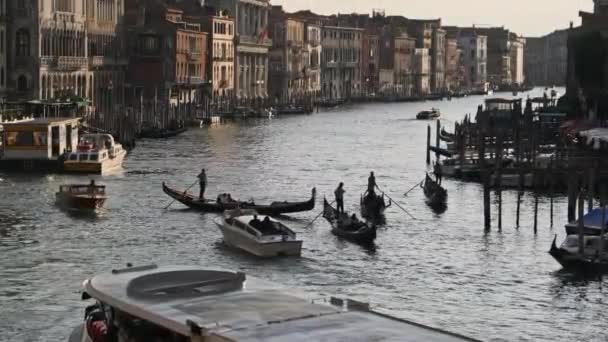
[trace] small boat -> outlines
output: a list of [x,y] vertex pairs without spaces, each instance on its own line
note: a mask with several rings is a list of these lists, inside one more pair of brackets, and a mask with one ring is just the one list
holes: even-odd
[[69,342],[99,341],[196,342],[232,341],[236,342],[271,341],[307,342],[312,341],[443,341],[450,342],[477,341],[460,335],[395,317],[388,310],[377,311],[368,303],[337,297],[324,298],[295,289],[287,288],[243,273],[190,266],[164,266],[148,265],[117,269],[97,275],[84,281],[81,299],[87,301],[82,323],[74,329],[69,338]]
[[106,200],[105,186],[101,185],[96,185],[92,180],[90,184],[82,185],[61,185],[59,190],[55,195],[57,204],[62,207],[70,209],[85,210],[90,210],[94,211],[100,209],[104,204]]
[[366,195],[362,195],[360,200],[361,214],[363,218],[369,219],[375,222],[383,221],[385,209],[391,206],[392,203],[389,198],[389,203],[387,206],[384,197],[384,193],[380,196],[374,193],[369,193],[369,191]]
[[425,110],[420,112],[416,115],[416,119],[421,120],[429,120],[438,119],[441,115],[439,110],[434,108],[430,109],[432,110]]
[[[592,235],[597,236],[601,234],[602,226],[602,219],[604,216],[605,223],[608,227],[608,215],[603,216],[603,208],[596,208],[591,211],[583,216],[584,235]],[[568,235],[578,234],[578,225],[579,221],[576,220],[567,224],[566,224],[565,228]]]
[[601,236],[583,236],[584,248],[583,254],[579,253],[579,235],[569,234],[559,248],[556,244],[557,234],[554,238],[549,254],[566,269],[577,271],[590,272],[608,272],[608,240],[608,235],[605,235],[603,250],[601,250]]
[[427,199],[427,203],[432,207],[443,207],[447,205],[447,191],[431,178],[427,172],[424,183],[421,186]]
[[324,206],[323,217],[331,224],[332,228],[331,232],[337,236],[352,242],[364,245],[372,245],[376,237],[376,226],[367,222],[357,221],[353,222],[350,218],[348,214],[345,213],[341,214],[324,199]]
[[103,174],[114,169],[120,169],[127,153],[121,144],[115,142],[113,137],[108,134],[84,134],[81,138],[76,151],[66,153],[63,167],[66,172]]
[[182,124],[176,124],[171,128],[162,128],[152,127],[148,126],[143,128],[139,135],[139,138],[156,139],[165,139],[177,136],[187,131],[187,127]]
[[444,129],[446,128],[442,128],[439,136],[442,141],[450,143],[454,142],[456,137],[455,134],[451,133],[449,133]]
[[277,111],[279,115],[289,115],[304,114],[308,114],[312,113],[312,108],[306,106],[294,105],[287,105],[289,106],[285,106],[277,108]]
[[302,212],[313,210],[315,205],[316,189],[312,188],[312,195],[309,200],[302,202],[273,202],[268,205],[259,205],[252,201],[245,202],[232,199],[231,194],[222,194],[218,196],[216,200],[199,199],[186,191],[179,191],[171,188],[163,182],[163,190],[167,195],[190,208],[204,212],[217,213],[221,213],[226,210],[230,210],[238,208],[245,209],[251,209],[256,211],[262,215],[277,216],[283,214]]
[[302,241],[296,239],[296,233],[278,221],[274,220],[268,216],[260,216],[258,219],[258,213],[254,210],[242,210],[238,208],[237,209],[225,211],[222,218],[216,220],[216,224],[220,227],[226,244],[233,247],[238,248],[259,257],[292,256],[301,256]]

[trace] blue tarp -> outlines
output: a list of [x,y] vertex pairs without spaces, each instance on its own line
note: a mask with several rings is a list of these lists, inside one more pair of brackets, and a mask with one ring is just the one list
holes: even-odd
[[[602,221],[603,209],[601,208],[597,208],[587,213],[583,218],[583,222],[586,229],[594,229],[601,230],[602,225]],[[605,219],[606,226],[608,229],[608,208]],[[577,226],[578,220],[574,223],[570,223],[569,226]]]

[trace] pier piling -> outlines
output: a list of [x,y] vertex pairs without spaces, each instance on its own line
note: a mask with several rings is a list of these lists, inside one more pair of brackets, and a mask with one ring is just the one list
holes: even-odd
[[427,127],[427,146],[426,161],[427,165],[430,165],[431,163],[430,153],[431,135],[431,127],[429,124]]

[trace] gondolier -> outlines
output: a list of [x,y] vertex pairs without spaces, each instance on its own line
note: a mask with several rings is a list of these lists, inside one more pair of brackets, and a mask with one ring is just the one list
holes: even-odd
[[207,178],[205,169],[202,169],[201,173],[197,176],[199,180],[200,190],[199,198],[202,199],[204,199],[204,193],[206,188],[207,182]]
[[374,171],[370,172],[370,175],[368,179],[368,188],[367,190],[370,195],[373,195],[375,191],[375,189],[377,185],[375,180]]
[[344,213],[344,205],[343,196],[345,191],[343,188],[344,184],[342,181],[334,192],[337,207],[337,211],[340,215]]
[[434,170],[433,172],[436,178],[437,183],[440,185],[441,185],[442,181],[442,170],[441,166],[439,162],[435,162],[434,165]]

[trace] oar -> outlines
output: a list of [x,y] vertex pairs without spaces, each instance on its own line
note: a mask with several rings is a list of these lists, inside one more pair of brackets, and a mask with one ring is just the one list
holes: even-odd
[[404,196],[406,196],[412,191],[422,184],[424,182],[424,178],[423,180],[412,187],[411,189],[404,193]]
[[416,220],[418,220],[412,215],[397,202],[393,199],[387,194],[383,191],[376,185],[376,187],[388,197],[392,202],[393,203],[399,208],[403,211],[409,216],[413,219]]
[[[199,181],[197,180],[184,191],[184,197],[188,191],[189,190]],[[167,205],[164,209],[165,210],[166,210],[178,199],[173,199],[173,201]]]
[[[325,209],[318,215],[306,226],[303,228],[305,229],[312,225],[318,218],[320,218],[325,211]],[[335,200],[331,202],[330,205],[333,205],[335,202]]]

